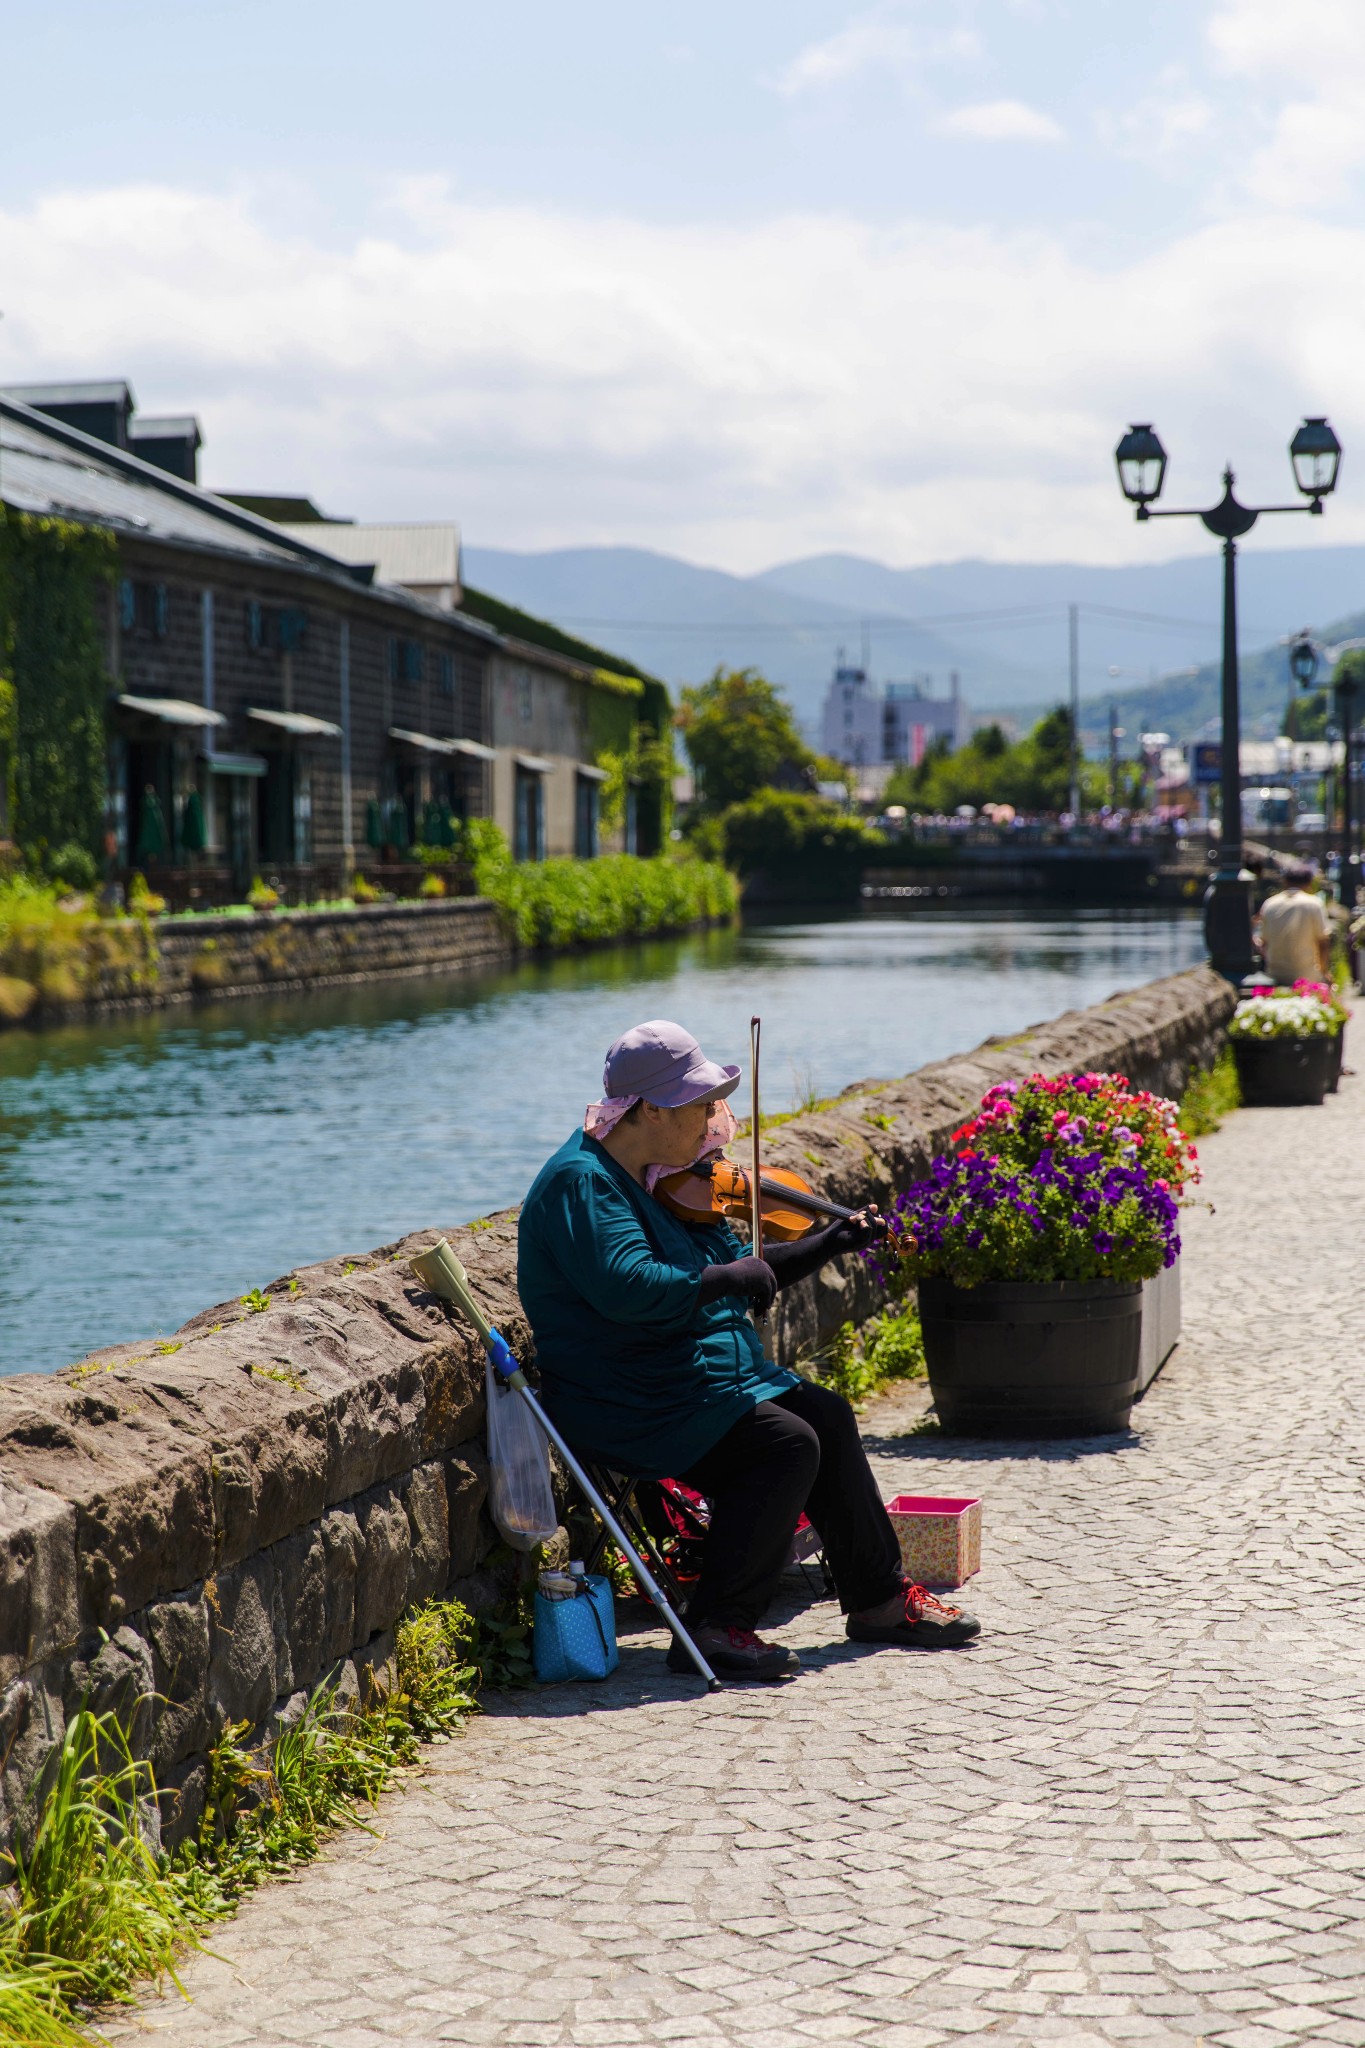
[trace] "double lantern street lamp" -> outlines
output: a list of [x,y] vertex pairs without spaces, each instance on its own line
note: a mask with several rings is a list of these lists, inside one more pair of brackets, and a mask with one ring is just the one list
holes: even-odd
[[1221,702],[1221,833],[1218,865],[1205,899],[1205,937],[1212,966],[1235,982],[1255,969],[1249,875],[1242,868],[1239,680],[1236,631],[1236,541],[1251,530],[1262,513],[1323,512],[1323,499],[1335,489],[1342,450],[1326,418],[1308,418],[1295,433],[1289,449],[1296,485],[1308,503],[1249,508],[1235,499],[1232,468],[1224,469],[1224,497],[1211,509],[1152,509],[1162,490],[1168,459],[1151,424],[1132,424],[1114,451],[1121,489],[1141,520],[1170,517],[1196,517],[1224,544]]

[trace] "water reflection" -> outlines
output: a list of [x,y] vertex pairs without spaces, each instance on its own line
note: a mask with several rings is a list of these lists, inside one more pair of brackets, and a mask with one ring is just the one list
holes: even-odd
[[571,1129],[600,1085],[602,1052],[619,1030],[645,1016],[679,1016],[723,1059],[743,1060],[749,1014],[764,1014],[765,1107],[780,1108],[811,1091],[827,1095],[860,1078],[893,1075],[1189,964],[1202,955],[1198,919],[1190,914],[1087,912],[1052,918],[952,910],[759,925],[462,979],[390,983],[0,1038],[0,1371],[49,1370],[99,1343],[173,1329],[190,1314],[315,1257],[372,1246],[429,1223],[448,1225],[517,1200],[548,1151]]

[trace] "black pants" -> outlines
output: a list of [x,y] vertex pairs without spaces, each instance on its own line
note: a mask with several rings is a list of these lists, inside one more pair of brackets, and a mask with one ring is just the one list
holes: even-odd
[[680,1478],[709,1499],[712,1517],[701,1573],[687,1609],[690,1623],[754,1628],[769,1604],[790,1553],[795,1528],[803,1510],[819,1533],[844,1612],[861,1611],[889,1599],[903,1581],[898,1543],[869,1466],[850,1404],[829,1389],[807,1383],[757,1405]]

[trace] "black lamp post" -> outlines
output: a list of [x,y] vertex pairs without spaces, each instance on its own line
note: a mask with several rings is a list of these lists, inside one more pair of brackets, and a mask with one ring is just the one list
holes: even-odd
[[1212,966],[1236,982],[1256,966],[1251,927],[1250,876],[1243,876],[1242,859],[1239,680],[1236,633],[1236,541],[1252,529],[1261,513],[1322,512],[1322,499],[1336,487],[1342,447],[1325,418],[1306,419],[1293,437],[1289,450],[1296,483],[1308,503],[1248,508],[1233,496],[1234,472],[1224,469],[1224,497],[1211,509],[1152,510],[1163,486],[1168,459],[1151,424],[1132,424],[1115,451],[1121,489],[1142,522],[1152,517],[1196,517],[1224,544],[1221,714],[1222,820],[1218,867],[1205,898],[1205,935]]
[[1334,664],[1332,683],[1336,704],[1336,726],[1343,743],[1342,784],[1342,831],[1338,891],[1340,903],[1353,909],[1358,899],[1359,861],[1354,845],[1353,776],[1354,737],[1358,718],[1357,703],[1362,687],[1361,680],[1341,657],[1363,645],[1360,641],[1339,642],[1335,647],[1321,648],[1306,628],[1291,643],[1289,659],[1291,672],[1298,689],[1310,689],[1317,675],[1320,656],[1324,652]]

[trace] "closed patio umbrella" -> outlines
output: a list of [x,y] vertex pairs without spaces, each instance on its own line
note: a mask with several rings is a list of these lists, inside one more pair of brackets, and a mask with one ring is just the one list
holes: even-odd
[[366,842],[369,847],[376,850],[380,849],[385,842],[381,810],[377,799],[372,797],[367,801],[365,833]]
[[153,861],[164,859],[167,850],[168,840],[165,817],[155,790],[149,783],[144,792],[135,856],[140,860]]
[[192,789],[186,797],[182,812],[181,831],[182,844],[187,852],[200,854],[206,847],[205,820],[201,798],[197,789]]

